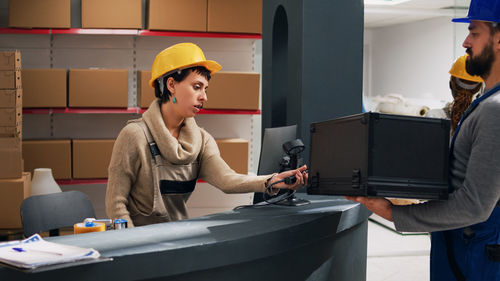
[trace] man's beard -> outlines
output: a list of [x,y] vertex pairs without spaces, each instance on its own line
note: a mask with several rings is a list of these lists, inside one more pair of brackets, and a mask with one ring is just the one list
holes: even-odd
[[495,55],[493,51],[493,42],[492,40],[486,45],[478,56],[473,59],[470,49],[466,51],[469,55],[469,57],[466,61],[466,71],[471,75],[476,75],[481,77],[484,79],[489,76],[493,63],[495,59]]

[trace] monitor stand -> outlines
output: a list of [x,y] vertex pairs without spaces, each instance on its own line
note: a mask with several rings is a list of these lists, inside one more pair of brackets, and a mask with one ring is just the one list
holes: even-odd
[[[278,202],[274,203],[275,205],[290,206],[300,206],[310,204],[310,201],[302,199],[299,198],[295,196],[295,193],[287,198]],[[294,191],[290,191],[288,192],[292,192]]]

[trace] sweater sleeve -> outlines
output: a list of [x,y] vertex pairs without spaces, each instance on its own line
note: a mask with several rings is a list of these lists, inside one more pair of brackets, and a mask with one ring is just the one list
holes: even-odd
[[481,112],[469,117],[463,124],[464,128],[459,132],[463,137],[461,141],[456,140],[454,154],[455,158],[451,164],[450,169],[451,182],[455,190],[446,201],[430,201],[423,204],[407,206],[393,206],[393,212],[394,224],[399,231],[440,231],[450,229],[454,229],[471,225],[487,220],[500,198],[500,144],[498,140],[500,136],[500,111],[498,102],[485,102],[481,109],[475,109]]
[[134,226],[128,210],[129,196],[132,186],[136,179],[140,166],[139,155],[137,147],[137,134],[140,133],[140,127],[130,124],[125,127],[120,133],[114,144],[108,172],[108,181],[105,202],[107,216],[112,219],[127,219],[129,228]]
[[216,142],[210,134],[203,130],[202,129],[203,139],[203,146],[200,167],[200,179],[201,179],[213,185],[226,193],[264,192],[266,181],[272,177],[272,175],[256,176],[251,176],[237,173],[228,166],[226,162],[222,159]]

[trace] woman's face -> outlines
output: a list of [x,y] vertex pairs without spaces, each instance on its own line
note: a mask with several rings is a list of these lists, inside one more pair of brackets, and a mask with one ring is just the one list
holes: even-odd
[[195,71],[191,71],[182,82],[176,82],[173,78],[169,78],[167,82],[169,89],[172,94],[169,102],[173,103],[174,97],[176,101],[173,105],[174,110],[182,117],[186,118],[195,116],[195,114],[199,112],[203,106],[203,103],[207,101],[207,94],[208,82],[206,78]]

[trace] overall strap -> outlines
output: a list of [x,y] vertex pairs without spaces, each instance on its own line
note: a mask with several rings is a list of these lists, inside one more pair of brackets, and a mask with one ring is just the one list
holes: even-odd
[[450,152],[454,151],[453,150],[455,141],[459,132],[464,121],[477,107],[481,102],[497,92],[500,91],[500,82],[481,96],[472,102],[472,104],[466,109],[462,115],[461,119],[458,124],[451,141],[450,146]]
[[152,156],[153,164],[157,164],[156,157],[160,156],[160,151],[154,139],[151,134],[150,130],[149,129],[143,120],[142,119],[136,123],[142,128],[149,146],[149,150],[150,150]]

